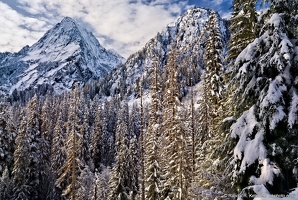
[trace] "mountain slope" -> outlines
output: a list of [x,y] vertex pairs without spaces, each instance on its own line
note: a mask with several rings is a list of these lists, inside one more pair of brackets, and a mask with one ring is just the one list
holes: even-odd
[[[138,96],[138,84],[143,77],[144,83],[145,90],[149,85],[149,79],[151,72],[152,61],[154,57],[158,60],[160,71],[162,72],[167,61],[169,53],[171,49],[171,45],[175,45],[175,50],[178,56],[179,54],[178,62],[180,67],[184,65],[185,60],[192,58],[190,62],[196,63],[195,68],[192,74],[193,78],[197,83],[200,79],[200,76],[204,67],[203,56],[205,51],[206,39],[206,24],[210,17],[211,10],[203,8],[194,7],[194,8],[188,10],[184,15],[179,17],[172,23],[168,25],[163,31],[159,33],[147,43],[144,48],[129,57],[125,63],[125,64],[115,70],[105,78],[104,85],[105,83],[105,92],[109,94],[115,94],[120,93],[128,96],[133,95]],[[229,36],[228,30],[226,22],[217,15],[220,26],[221,33],[223,37],[222,39],[225,47]],[[187,65],[186,68],[190,68]]]
[[56,93],[71,89],[74,82],[83,85],[87,82],[98,79],[114,68],[124,60],[121,56],[102,47],[92,33],[86,30],[76,23],[71,18],[67,17],[51,29],[36,43],[30,47],[26,46],[19,53],[0,53],[0,92],[6,94],[12,93],[15,90],[23,90],[37,87],[44,84],[51,85]]

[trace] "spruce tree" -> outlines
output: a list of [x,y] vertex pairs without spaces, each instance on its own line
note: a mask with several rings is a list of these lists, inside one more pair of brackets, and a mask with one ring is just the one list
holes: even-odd
[[222,76],[223,74],[223,46],[222,39],[223,37],[220,30],[219,15],[212,10],[206,29],[208,33],[206,44],[204,59],[205,63],[205,74],[209,89],[211,92],[211,104],[218,105],[222,95],[223,87],[224,89]]
[[81,136],[82,137],[80,141],[81,142],[80,147],[81,145],[81,153],[80,157],[82,160],[82,164],[85,165],[90,165],[91,163],[90,149],[91,135],[92,128],[91,127],[89,103],[88,95],[87,94],[87,98],[82,95],[84,94],[81,93],[79,105],[80,105],[79,111],[80,115],[79,114],[78,118],[81,119],[79,131],[79,133]]
[[194,79],[193,75],[194,69],[194,62],[190,62],[191,58],[186,60],[186,65],[191,69],[188,69],[188,76],[187,76],[190,88],[190,101],[189,105],[188,110],[186,113],[187,116],[185,117],[187,126],[187,130],[188,134],[187,134],[189,150],[190,154],[190,167],[191,171],[190,178],[191,187],[189,188],[190,192],[189,191],[189,196],[194,198],[196,196],[194,189],[196,188],[197,184],[197,152],[199,144],[197,126],[198,126],[197,113],[195,107],[196,102],[195,101],[194,90],[193,85],[194,87]]
[[109,155],[109,137],[111,137],[108,131],[108,115],[106,105],[98,105],[97,109],[96,110],[94,123],[92,128],[91,147],[90,146],[91,153],[91,157],[92,157],[95,168],[99,168],[101,165],[105,165],[106,167],[109,163],[108,162],[109,157],[113,155]]
[[157,200],[161,198],[161,178],[160,157],[159,153],[161,149],[159,144],[159,140],[161,129],[160,130],[161,125],[159,124],[160,118],[160,108],[161,104],[160,99],[161,94],[160,93],[160,85],[158,81],[158,77],[159,73],[158,68],[158,63],[156,59],[153,59],[152,74],[150,90],[152,91],[152,103],[150,107],[150,114],[149,123],[146,132],[146,138],[144,138],[144,158],[145,164],[144,162],[145,173],[144,182],[146,190],[145,193],[145,199],[153,200]]
[[[23,195],[24,198],[36,199],[41,198],[43,194],[40,189],[42,186],[40,179],[41,176],[45,173],[45,169],[42,168],[42,149],[43,137],[41,133],[40,120],[39,112],[40,114],[39,104],[37,96],[34,96],[28,103],[26,110],[26,117],[23,117],[19,131],[18,136],[16,143],[15,160],[13,172],[14,176],[14,180],[16,189],[15,197],[17,198],[21,197],[18,195]],[[25,175],[21,175],[21,173],[25,173]],[[24,158],[19,157],[24,156]],[[26,161],[22,160],[26,159]]]
[[19,200],[23,200],[30,199],[30,192],[32,189],[30,185],[29,184],[29,177],[28,175],[31,157],[30,153],[30,146],[31,140],[30,136],[27,135],[27,121],[24,117],[21,121],[20,126],[18,130],[18,134],[15,143],[16,141],[16,149],[14,153],[14,164],[12,173],[13,175],[13,185],[14,183],[13,199]]
[[41,173],[40,182],[43,184],[40,184],[39,190],[40,198],[44,199],[50,196],[51,196],[55,186],[54,174],[52,173],[50,160],[51,154],[51,150],[53,135],[53,130],[54,118],[52,114],[55,110],[50,108],[52,107],[51,103],[51,100],[49,96],[47,96],[41,109],[40,124],[41,137],[40,142],[40,158],[42,161],[40,164]]
[[256,4],[256,0],[234,0],[232,5],[233,11],[231,19],[230,17],[230,22],[231,24],[229,28],[230,29],[231,37],[229,41],[228,50],[228,60],[233,63],[242,50],[251,42],[256,38],[255,29],[255,28],[257,21]]
[[[292,32],[293,28],[289,27],[287,23],[287,13],[283,13],[283,9],[278,9],[278,1],[272,1],[270,9],[270,15],[261,29],[260,36],[245,48],[235,61],[235,69],[232,84],[237,89],[234,94],[234,102],[237,106],[235,115],[238,119],[231,127],[231,135],[237,143],[234,149],[233,163],[234,171],[234,183],[239,189],[248,188],[254,188],[258,185],[263,184],[269,192],[274,194],[285,193],[292,187],[296,187],[296,181],[292,174],[295,167],[295,160],[297,157],[297,149],[293,142],[298,140],[296,132],[292,127],[297,127],[296,105],[297,83],[297,56],[297,38]],[[279,6],[284,6],[284,4],[279,4]],[[255,187],[248,187],[251,185]]]
[[[220,125],[223,119],[223,104],[222,106],[224,87],[223,77],[224,73],[222,33],[220,31],[220,25],[218,19],[219,18],[218,14],[211,10],[210,20],[207,23],[207,32],[208,34],[206,44],[206,49],[204,57],[205,65],[205,71],[202,77],[201,90],[202,94],[198,102],[199,107],[198,110],[198,124],[200,144],[197,149],[198,163],[198,185],[204,188],[220,188],[218,187],[223,176],[221,171],[217,171],[214,164],[217,163],[220,158],[218,150],[221,151],[221,145],[225,137],[225,136],[222,132]],[[212,198],[216,198],[213,195]]]
[[13,181],[10,175],[8,168],[6,167],[4,170],[0,179],[0,199],[3,199],[8,200],[12,199],[13,191]]
[[79,186],[76,199],[80,200],[84,200],[91,199],[92,195],[92,193],[91,192],[94,186],[94,173],[93,173],[88,165],[85,165],[83,169],[82,169],[80,174],[78,177]]
[[111,169],[110,167],[106,167],[102,165],[100,171],[102,172],[98,172],[98,170],[95,170],[94,179],[94,188],[93,188],[91,200],[95,200],[108,199],[110,191],[110,187],[109,182],[111,174]]
[[222,114],[221,110],[222,108],[221,104],[222,94],[224,90],[223,75],[224,70],[223,59],[223,50],[222,35],[220,31],[220,25],[218,19],[219,18],[218,14],[213,11],[211,11],[210,19],[207,23],[207,29],[208,35],[206,43],[206,48],[204,57],[205,65],[205,72],[203,75],[203,96],[206,106],[205,112],[209,112],[206,116],[210,119],[210,124],[208,135],[214,139],[219,130],[219,125],[221,121]]
[[141,200],[145,200],[145,159],[145,143],[144,118],[143,99],[143,77],[139,84],[140,101],[139,118],[139,144],[140,150],[139,148],[140,154],[140,178],[139,176],[140,184],[140,196]]
[[0,103],[0,174],[2,174],[7,167],[10,172],[12,171],[13,161],[14,160],[13,155],[15,146],[14,143],[16,136],[16,129],[14,124],[11,118],[8,105],[4,103]]
[[164,198],[183,199],[187,197],[187,193],[189,185],[189,169],[188,162],[189,157],[187,149],[187,144],[185,131],[180,114],[178,107],[182,108],[182,105],[180,101],[180,95],[178,77],[178,71],[176,61],[176,57],[173,45],[170,53],[166,67],[167,75],[167,80],[165,85],[165,89],[163,105],[164,109],[163,121],[162,130],[163,128],[164,145],[163,149],[164,153],[163,155],[166,163],[165,163],[163,171],[164,171],[164,189],[163,194]]
[[16,149],[14,153],[13,179],[14,185],[14,199],[38,199],[38,187],[40,171],[39,168],[40,157],[39,152],[39,142],[40,138],[39,123],[37,105],[37,97],[35,96],[29,103],[26,109],[26,118],[24,113],[21,121],[16,140]]
[[115,146],[116,150],[115,163],[112,169],[112,172],[110,180],[110,184],[111,190],[110,189],[109,199],[112,200],[120,199],[123,200],[129,199],[129,194],[131,190],[130,186],[129,168],[129,140],[128,117],[129,117],[128,110],[128,105],[124,103],[121,108],[120,112],[118,114],[117,118],[118,118],[117,122],[116,135],[116,141]]
[[198,123],[197,128],[198,133],[196,151],[197,164],[196,171],[196,183],[195,187],[210,188],[212,184],[210,179],[211,173],[208,168],[212,166],[212,161],[209,157],[211,153],[211,151],[214,147],[210,141],[213,140],[213,132],[211,131],[212,123],[212,114],[214,109],[214,105],[211,101],[211,91],[209,87],[208,89],[208,84],[206,79],[206,75],[204,74],[201,81],[201,94],[198,100],[197,119]]
[[73,200],[77,199],[79,184],[78,176],[80,173],[80,168],[82,165],[82,135],[80,135],[80,122],[78,117],[80,112],[79,111],[80,106],[79,103],[79,97],[77,89],[74,89],[71,99],[69,111],[69,116],[67,126],[67,130],[66,153],[66,159],[63,165],[58,171],[59,176],[56,182],[56,185],[63,190],[62,195],[67,197],[69,199]]
[[139,142],[136,137],[135,135],[130,139],[129,146],[129,167],[130,187],[130,199],[132,200],[136,200],[140,198],[138,198],[139,190],[139,177],[140,167],[139,146]]
[[[58,179],[59,175],[59,171],[60,169],[63,165],[66,159],[66,130],[65,126],[66,124],[63,120],[63,116],[61,112],[59,112],[58,117],[58,119],[54,128],[53,135],[53,142],[51,148],[51,154],[50,158],[51,164],[51,168],[54,180]],[[54,192],[54,196],[55,195],[61,196],[62,192],[62,190],[57,188]],[[59,184],[63,187],[66,183],[67,182],[64,182]]]

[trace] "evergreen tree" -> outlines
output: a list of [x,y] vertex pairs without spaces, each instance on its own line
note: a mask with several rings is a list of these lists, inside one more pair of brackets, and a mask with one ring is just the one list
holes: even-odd
[[87,165],[85,165],[85,166],[82,170],[79,177],[78,178],[78,182],[80,183],[79,188],[78,190],[76,199],[80,200],[84,200],[91,199],[92,195],[91,197],[92,193],[91,192],[94,186],[94,173],[92,173],[89,166]]
[[[63,120],[62,113],[60,112],[58,116],[58,119],[54,128],[53,135],[53,142],[51,148],[51,158],[50,156],[51,164],[51,168],[53,175],[54,180],[58,179],[59,175],[59,170],[63,165],[66,159],[66,131],[65,124],[66,124]],[[55,195],[61,196],[62,192],[59,188],[58,190],[52,191],[57,194]],[[66,183],[64,182],[59,184],[61,185],[63,189]]]
[[[267,12],[268,13],[263,14],[263,15],[260,21],[265,22],[269,19],[272,14],[277,13],[282,13],[283,15],[285,26],[288,32],[288,36],[291,37],[298,37],[298,25],[297,21],[298,9],[298,2],[295,0],[289,0],[285,1],[281,0],[264,0],[264,2],[269,3],[270,3],[270,6]],[[260,23],[261,26],[265,25],[263,24],[265,23]]]
[[[206,43],[206,49],[204,57],[206,70],[202,79],[202,94],[198,102],[199,106],[198,112],[199,130],[199,136],[200,144],[197,148],[198,166],[198,185],[204,188],[213,188],[214,193],[214,188],[218,188],[219,185],[223,176],[221,170],[217,171],[214,164],[217,163],[220,158],[221,145],[225,137],[225,136],[222,132],[220,125],[223,119],[223,104],[222,106],[224,88],[223,77],[223,51],[222,36],[220,31],[218,19],[220,17],[213,11],[211,11],[211,15],[207,25],[208,36]],[[214,194],[210,197],[215,198]]]
[[[82,147],[80,156],[84,165],[91,165],[92,161],[91,163],[90,149],[91,137],[91,125],[89,122],[89,112],[88,108],[85,108],[84,111],[82,119],[82,124],[79,131],[82,138],[82,143],[80,146]],[[84,103],[83,104],[84,106]]]
[[16,136],[16,131],[14,125],[14,124],[9,113],[9,106],[4,103],[0,103],[0,174],[2,174],[5,169],[8,168],[9,172],[10,170],[11,172],[13,163],[14,143]]
[[6,167],[3,172],[2,175],[1,179],[0,180],[0,199],[4,199],[7,200],[12,199],[13,186],[13,182],[10,176],[8,168]]
[[207,168],[210,167],[211,160],[207,158],[210,153],[211,148],[215,147],[208,143],[214,137],[211,131],[212,123],[212,112],[214,109],[214,104],[210,100],[211,95],[211,91],[208,87],[208,84],[206,79],[206,75],[204,74],[201,81],[201,95],[198,101],[198,106],[199,106],[197,111],[198,115],[197,121],[198,121],[197,129],[198,133],[198,140],[196,148],[197,167],[196,172],[196,187],[211,188],[210,179],[210,172],[207,172]]
[[218,19],[219,18],[218,14],[211,10],[211,14],[206,28],[208,32],[208,36],[207,38],[204,58],[205,62],[205,68],[206,70],[205,74],[209,89],[211,92],[211,104],[218,105],[222,95],[223,87],[224,89],[222,77],[223,73],[223,46],[222,39],[223,37],[220,30],[220,25]]
[[139,173],[140,169],[139,148],[139,142],[136,137],[137,136],[133,136],[130,141],[129,146],[129,153],[130,157],[129,161],[130,161],[128,170],[129,168],[130,186],[130,200],[136,200],[140,198],[138,198],[139,190]]
[[116,140],[115,146],[116,150],[115,163],[113,167],[110,182],[110,188],[111,186],[109,197],[110,200],[114,200],[119,199],[124,200],[129,199],[129,194],[131,190],[130,186],[129,167],[129,141],[128,118],[129,118],[128,111],[128,105],[124,103],[121,108],[119,112],[117,117]]
[[50,108],[52,107],[50,98],[51,97],[47,96],[42,107],[41,112],[41,117],[40,115],[41,121],[40,119],[41,123],[40,129],[41,133],[40,144],[40,160],[42,161],[40,164],[40,168],[41,172],[40,181],[43,184],[40,184],[39,191],[40,197],[38,198],[45,199],[53,194],[52,193],[54,190],[55,186],[55,182],[54,177],[52,173],[50,160],[51,154],[51,149],[52,143],[54,118],[52,114],[54,110]]
[[201,101],[202,107],[202,122],[207,121],[202,127],[204,136],[202,137],[208,137],[214,139],[219,131],[219,125],[222,119],[221,113],[222,109],[221,102],[222,97],[222,93],[224,89],[223,82],[223,51],[222,36],[220,30],[218,18],[218,14],[211,10],[210,18],[207,24],[207,30],[209,33],[206,43],[206,49],[204,57],[206,70],[203,76],[203,81],[202,87],[203,93]]
[[114,97],[109,101],[107,106],[108,108],[108,115],[107,115],[109,120],[107,125],[108,133],[110,134],[108,138],[108,154],[109,156],[107,161],[109,166],[111,166],[114,162],[115,160],[116,150],[115,146],[117,142],[116,141],[116,136],[117,118],[117,112],[119,112],[120,108],[120,104],[118,96]]
[[186,116],[185,116],[187,127],[186,131],[187,129],[188,134],[187,134],[189,145],[190,159],[191,157],[190,167],[191,171],[190,178],[191,187],[189,189],[190,191],[188,195],[194,197],[199,195],[194,194],[194,190],[197,185],[197,178],[196,180],[197,172],[197,150],[199,145],[197,124],[198,126],[197,120],[197,116],[195,108],[195,101],[193,85],[194,85],[193,74],[192,76],[194,69],[194,62],[189,62],[192,58],[186,60],[186,65],[191,68],[189,69],[188,70],[188,76],[187,76],[190,88],[190,100],[188,112],[186,112]]
[[[79,101],[79,97],[77,89],[74,89],[70,104],[69,112],[69,116],[67,126],[66,159],[63,165],[58,171],[59,176],[56,182],[56,184],[58,187],[63,189],[63,196],[65,196],[69,199],[73,200],[77,199],[78,195],[79,182],[78,177],[80,174],[80,168],[82,165],[82,157],[81,159],[82,151],[82,135],[80,135],[80,126],[81,124],[79,120],[79,107],[80,109]],[[66,185],[62,184],[65,183]]]
[[141,183],[140,185],[141,189],[140,196],[141,196],[141,200],[145,200],[145,160],[145,139],[144,122],[144,118],[143,99],[143,77],[142,80],[139,84],[140,98],[140,108],[139,113],[140,116],[139,121],[139,131],[140,135],[139,139],[140,143],[139,145],[140,149],[140,167],[141,169],[140,178],[139,178]]
[[110,167],[106,167],[102,165],[101,168],[101,172],[99,173],[96,169],[95,173],[94,182],[94,188],[92,194],[92,200],[97,200],[108,199],[110,191],[110,187],[109,182],[111,174],[111,170]]
[[95,120],[93,126],[93,130],[91,146],[91,154],[95,168],[99,168],[102,165],[108,165],[109,149],[108,139],[109,135],[108,130],[108,120],[107,111],[105,107],[106,106],[100,106],[100,104],[96,110],[95,116]]
[[292,33],[293,28],[288,27],[286,20],[288,16],[284,13],[276,13],[278,0],[271,3],[271,12],[270,16],[263,27],[261,28],[260,37],[250,44],[243,51],[236,59],[234,77],[232,84],[239,89],[235,90],[234,102],[237,106],[235,115],[238,119],[231,127],[231,136],[235,139],[237,143],[234,149],[234,156],[233,158],[235,185],[242,189],[250,185],[258,185],[263,184],[269,192],[276,194],[286,192],[292,187],[296,187],[296,182],[292,175],[295,165],[294,161],[297,157],[297,149],[292,141],[297,141],[297,136],[296,132],[292,127],[297,127],[296,105],[297,84],[297,65],[297,44],[296,39]]
[[188,161],[189,157],[187,149],[187,144],[185,132],[180,115],[178,108],[182,106],[179,99],[180,97],[178,78],[178,73],[175,55],[174,47],[172,45],[172,50],[170,53],[167,65],[166,64],[167,76],[167,80],[165,86],[164,103],[163,101],[164,110],[163,123],[164,145],[164,158],[166,161],[164,170],[165,176],[164,189],[163,194],[165,198],[184,199],[189,195],[187,193],[189,185],[189,170]]
[[234,0],[232,5],[233,11],[230,21],[231,24],[229,28],[230,30],[231,36],[228,47],[228,60],[233,63],[237,57],[246,46],[256,38],[255,29],[255,28],[257,21],[256,4],[256,0]]
[[15,143],[16,141],[16,149],[14,153],[14,157],[13,176],[14,191],[13,192],[13,199],[19,200],[23,200],[30,199],[30,192],[32,189],[30,185],[29,184],[29,172],[30,160],[32,159],[30,153],[29,155],[30,149],[30,145],[31,139],[27,134],[27,122],[25,118],[23,118],[20,124],[20,126],[18,130],[18,134]]
[[[43,140],[40,129],[40,117],[39,115],[40,111],[37,96],[34,96],[29,102],[27,107],[26,114],[26,121],[23,117],[19,131],[16,143],[15,159],[14,168],[13,170],[15,187],[16,187],[15,198],[21,198],[37,199],[44,195],[40,192],[41,184],[40,178],[46,171],[41,167],[43,162],[42,157],[42,144]],[[21,175],[21,173],[25,173],[25,175]],[[26,161],[22,160],[26,158]],[[19,158],[22,156],[24,158]]]
[[150,107],[150,111],[151,115],[150,115],[148,127],[146,131],[146,139],[144,139],[144,147],[145,153],[144,158],[145,164],[144,162],[145,174],[145,186],[146,190],[145,192],[146,196],[145,199],[153,200],[157,200],[161,198],[161,178],[160,157],[159,153],[161,149],[159,144],[160,130],[161,132],[160,125],[160,108],[161,104],[160,99],[160,86],[158,80],[158,63],[155,58],[153,61],[153,66],[151,82],[151,86],[150,88],[152,92],[152,103]]

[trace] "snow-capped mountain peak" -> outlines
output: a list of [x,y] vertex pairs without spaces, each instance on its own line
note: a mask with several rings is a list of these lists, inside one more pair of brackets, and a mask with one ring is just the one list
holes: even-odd
[[20,52],[13,54],[9,54],[0,60],[0,68],[3,69],[0,75],[0,81],[1,85],[0,90],[3,94],[11,93],[15,90],[24,90],[30,88],[34,88],[44,84],[51,85],[57,93],[71,89],[74,81],[81,85],[101,77],[125,60],[121,56],[113,51],[108,50],[101,46],[95,36],[69,17],[65,17],[60,23],[56,24],[53,28],[46,32],[44,36],[37,42],[30,47],[26,46]]
[[[143,48],[136,53],[131,55],[123,66],[126,69],[117,68],[111,76],[107,78],[106,82],[110,82],[111,88],[110,94],[122,92],[119,83],[124,83],[124,81],[119,79],[125,79],[125,84],[127,85],[121,88],[126,88],[128,95],[135,94],[133,95],[138,96],[137,92],[138,88],[138,83],[142,78],[146,82],[145,87],[148,86],[152,68],[152,61],[154,57],[158,62],[162,72],[167,62],[168,56],[171,50],[171,44],[174,44],[176,53],[180,55],[180,60],[187,60],[189,57],[196,61],[195,71],[193,79],[195,83],[199,81],[201,73],[205,65],[203,60],[207,38],[206,25],[210,18],[212,11],[209,9],[195,7],[190,9],[183,15],[177,18],[176,20],[169,24],[153,38],[148,41]],[[216,14],[218,21],[224,46],[226,46],[229,35],[226,21],[220,18],[220,15]],[[182,66],[182,62],[178,65]]]

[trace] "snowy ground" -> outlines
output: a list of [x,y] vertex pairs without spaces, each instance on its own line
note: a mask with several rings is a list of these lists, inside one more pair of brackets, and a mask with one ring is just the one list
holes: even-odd
[[288,195],[287,196],[277,195],[258,195],[253,199],[256,200],[297,200],[298,198],[298,186],[295,190]]

